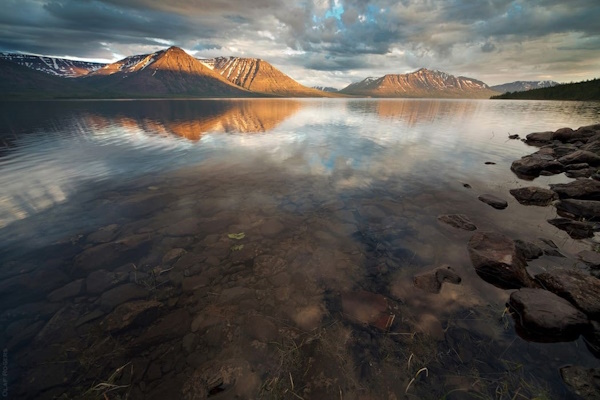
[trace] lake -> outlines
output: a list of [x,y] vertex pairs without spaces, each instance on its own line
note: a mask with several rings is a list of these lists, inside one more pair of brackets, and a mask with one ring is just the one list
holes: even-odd
[[[600,366],[582,339],[560,343],[529,342],[517,335],[506,304],[511,291],[492,287],[475,273],[466,248],[472,234],[437,221],[442,214],[466,214],[480,230],[495,230],[517,240],[551,239],[568,258],[543,257],[528,264],[531,273],[571,264],[576,253],[590,248],[594,240],[574,240],[545,221],[557,215],[553,207],[522,206],[508,193],[511,188],[571,181],[562,174],[524,182],[509,171],[512,161],[537,150],[507,136],[594,124],[600,120],[600,103],[484,100],[256,99],[248,100],[193,100],[0,102],[0,316],[9,394],[22,398],[126,398],[300,398],[378,399],[383,398],[577,398],[562,381],[558,370],[564,365]],[[437,294],[415,286],[414,276],[447,264],[461,277],[459,284],[445,283]],[[507,200],[507,208],[499,211],[477,200],[485,192]]]

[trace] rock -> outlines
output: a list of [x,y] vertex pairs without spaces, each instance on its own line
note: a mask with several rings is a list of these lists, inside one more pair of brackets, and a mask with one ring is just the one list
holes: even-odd
[[191,317],[186,309],[178,309],[166,315],[155,324],[151,326],[134,341],[133,345],[137,348],[145,348],[158,343],[163,343],[173,339],[182,339],[190,330]]
[[51,292],[47,297],[49,301],[53,302],[57,302],[74,297],[80,294],[84,291],[84,279],[78,279],[62,287]]
[[585,334],[585,342],[586,346],[592,353],[596,358],[600,358],[600,322],[592,320],[591,323],[591,330]]
[[553,201],[558,199],[558,195],[551,190],[533,186],[529,186],[531,187],[527,187],[512,189],[510,191],[511,195],[516,198],[519,203],[526,205],[547,206]]
[[472,187],[471,185],[467,183],[464,183],[462,184],[464,188],[471,189]]
[[568,165],[568,169],[571,171],[588,169],[590,167],[589,164],[585,163],[580,163],[578,164],[572,164]]
[[342,309],[344,316],[354,321],[362,324],[371,325],[383,330],[389,329],[393,321],[394,315],[388,311],[388,305],[387,300],[383,295],[372,293],[365,291],[357,291],[355,292],[349,292],[342,294]]
[[115,307],[126,302],[133,300],[147,297],[149,293],[148,290],[138,285],[132,283],[128,283],[116,287],[102,294],[99,300],[100,308],[106,311],[110,311]]
[[42,343],[46,344],[50,343],[65,342],[67,338],[71,337],[76,334],[74,330],[69,328],[73,326],[79,317],[79,314],[76,308],[70,305],[66,305],[54,314],[37,335],[35,339],[36,343]]
[[557,269],[550,272],[542,273],[535,276],[535,279],[540,282],[543,287],[561,297],[566,299],[590,317],[596,319],[600,318],[600,280],[587,274],[574,269]]
[[184,277],[182,281],[182,290],[185,292],[192,292],[198,289],[208,286],[210,282],[210,278],[205,274],[195,275],[197,276],[188,277]]
[[597,134],[597,130],[595,129],[595,125],[591,125],[593,126],[582,127],[576,130],[575,131],[569,128],[562,128],[554,132],[553,136],[554,140],[559,140],[562,142],[571,143],[579,141],[585,142],[591,137]]
[[600,368],[586,368],[579,366],[567,366],[561,368],[560,371],[561,376],[566,385],[569,386],[572,391],[585,400],[600,399]]
[[600,220],[600,201],[592,200],[565,199],[560,201],[555,205],[560,214],[569,217],[582,218],[587,220],[596,221]]
[[447,282],[455,284],[460,284],[462,278],[449,266],[445,265],[415,276],[413,280],[415,286],[430,293],[439,293],[444,282]]
[[596,168],[586,168],[588,169],[570,170],[565,171],[565,176],[575,179],[585,178],[589,178],[596,172]]
[[518,328],[518,332],[528,340],[546,342],[575,340],[583,332],[589,328],[589,320],[584,314],[564,299],[548,291],[541,289],[524,288],[512,293],[509,300],[509,305]]
[[594,235],[594,231],[598,230],[598,224],[576,221],[564,218],[557,218],[555,219],[548,220],[548,222],[556,227],[561,230],[567,232],[570,237],[574,239],[582,239],[591,237]]
[[119,273],[111,272],[104,270],[97,270],[90,273],[86,279],[86,289],[87,293],[92,294],[100,294],[113,287],[121,283],[124,283],[128,278],[129,274],[125,273]]
[[497,209],[505,209],[508,205],[508,203],[504,200],[493,195],[489,194],[482,194],[477,198],[481,201]]
[[533,243],[524,241],[518,239],[514,241],[517,249],[518,254],[525,260],[532,260],[536,259],[540,257],[544,254],[543,250],[538,246]]
[[115,224],[112,224],[107,226],[102,227],[95,232],[92,233],[87,236],[86,241],[93,244],[106,243],[112,241],[117,236],[118,232],[119,225]]
[[551,184],[550,187],[554,192],[556,192],[561,199],[569,198],[573,199],[592,200],[600,200],[600,182],[592,179],[581,179],[563,184]]
[[536,144],[549,142],[553,140],[553,137],[554,133],[550,131],[545,131],[547,132],[537,132],[531,133],[526,136],[526,143],[531,144]]
[[554,173],[560,173],[564,168],[562,164],[556,160],[550,155],[538,154],[534,153],[534,154],[522,157],[521,159],[514,161],[511,165],[511,169],[516,175],[525,179],[530,179],[539,176],[540,172],[545,170]]
[[34,301],[38,299],[45,298],[47,294],[64,285],[69,281],[68,277],[58,269],[41,267],[34,271],[14,276],[0,281],[0,303],[4,309],[13,307],[27,301]]
[[102,321],[101,326],[108,332],[112,333],[134,328],[141,326],[146,326],[153,322],[158,315],[158,310],[163,304],[157,301],[152,300],[150,301],[134,301],[126,303],[120,305]]
[[462,214],[451,214],[449,215],[442,215],[438,217],[438,220],[454,227],[460,229],[468,231],[473,231],[477,229],[477,228],[470,220],[466,215]]
[[175,248],[170,250],[163,256],[162,260],[162,264],[166,265],[170,265],[175,262],[182,256],[186,254],[186,250],[182,248]]
[[496,163],[494,162],[487,161],[483,164],[488,165],[496,165]]
[[512,140],[519,140],[520,138],[521,137],[517,134],[512,134],[508,135],[508,138]]
[[538,239],[542,242],[542,250],[544,255],[558,257],[565,257],[558,249],[558,247],[552,240],[543,238]]
[[564,165],[574,164],[585,163],[589,164],[591,166],[595,166],[600,165],[600,155],[598,155],[589,151],[583,150],[577,150],[573,152],[558,159],[558,163],[559,162]]
[[578,253],[577,256],[579,259],[592,268],[600,268],[600,253],[593,251],[589,250],[585,250]]
[[525,287],[534,287],[535,283],[527,272],[525,260],[521,257],[513,240],[497,232],[477,232],[471,238],[468,244],[468,249],[471,260],[474,267],[479,276],[486,281],[495,285],[501,288],[507,289]]
[[124,263],[129,262],[132,257],[143,252],[148,249],[151,243],[151,236],[147,234],[140,234],[127,237],[114,242],[101,244],[87,249],[75,257],[74,265],[78,268],[86,271],[90,271],[102,268],[111,270]]

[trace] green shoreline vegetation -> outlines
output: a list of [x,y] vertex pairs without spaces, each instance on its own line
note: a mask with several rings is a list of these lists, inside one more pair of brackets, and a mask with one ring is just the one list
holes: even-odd
[[561,100],[584,101],[600,101],[600,78],[574,83],[560,84],[553,87],[534,89],[522,92],[510,92],[500,95],[491,97],[491,99],[512,99],[535,100]]

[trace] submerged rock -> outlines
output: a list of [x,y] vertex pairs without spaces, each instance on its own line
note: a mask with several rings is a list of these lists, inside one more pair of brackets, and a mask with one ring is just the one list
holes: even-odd
[[444,282],[447,282],[455,284],[460,284],[462,278],[449,266],[445,265],[434,269],[434,270],[423,273],[415,276],[413,280],[415,286],[430,293],[439,293]]
[[508,205],[508,203],[504,200],[496,196],[489,194],[482,194],[477,198],[481,201],[497,209],[505,209]]
[[587,368],[580,366],[567,366],[561,368],[560,371],[561,376],[566,385],[570,387],[573,392],[585,400],[600,399],[600,368]]
[[596,319],[600,317],[600,280],[591,276],[574,269],[557,269],[552,271],[536,275],[535,277],[541,284],[545,288],[570,302],[589,316]]
[[100,325],[108,332],[116,332],[141,326],[145,326],[148,325],[155,320],[158,315],[158,309],[163,305],[160,302],[152,300],[150,301],[135,301],[119,305],[111,314],[109,314]]
[[529,186],[531,187],[527,187],[512,189],[510,191],[511,195],[516,198],[519,203],[526,205],[546,206],[552,203],[553,201],[558,199],[558,195],[551,190],[533,186]]
[[512,314],[517,324],[517,331],[529,340],[543,342],[565,341],[574,340],[583,332],[589,328],[589,321],[585,314],[580,311],[564,299],[548,291],[541,289],[524,288],[512,293],[509,300],[509,304],[513,312]]
[[535,287],[535,283],[526,270],[526,263],[524,259],[518,251],[514,241],[506,236],[496,232],[477,232],[471,238],[468,244],[468,249],[471,260],[474,267],[479,276],[486,281],[504,289],[527,287]]
[[389,329],[393,321],[393,314],[389,312],[387,299],[382,295],[364,291],[357,291],[342,294],[342,310],[345,316],[349,317],[353,321],[368,325],[371,325],[383,330]]
[[100,308],[106,311],[110,311],[115,307],[123,303],[133,300],[143,298],[148,296],[149,292],[148,290],[138,285],[132,283],[128,283],[116,287],[102,294],[99,301]]
[[448,215],[442,215],[438,217],[438,220],[454,227],[460,229],[468,231],[473,231],[477,229],[477,228],[470,220],[467,215],[461,214],[450,214]]

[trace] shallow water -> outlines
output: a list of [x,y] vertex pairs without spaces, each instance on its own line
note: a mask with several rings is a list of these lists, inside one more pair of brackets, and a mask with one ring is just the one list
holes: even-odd
[[[520,206],[507,191],[532,184],[518,179],[510,170],[510,162],[535,150],[507,135],[593,124],[600,119],[600,103],[448,100],[212,100],[1,103],[0,118],[0,262],[3,338],[9,354],[10,388],[25,397],[101,395],[106,387],[94,387],[118,372],[113,393],[133,398],[202,397],[229,398],[439,398],[508,398],[546,394],[551,398],[571,397],[557,370],[565,364],[599,366],[582,341],[547,344],[527,342],[516,335],[505,305],[510,293],[482,281],[474,272],[465,247],[471,235],[438,222],[438,214],[466,213],[480,230],[497,230],[515,239],[551,238],[568,257],[590,247],[590,242],[573,240],[544,221],[555,216],[554,208]],[[445,284],[438,295],[414,287],[413,276],[447,263],[463,278],[459,285]],[[114,307],[142,299],[161,303],[124,330],[107,329]],[[492,193],[509,201],[507,210],[496,210],[476,199],[482,193]],[[530,265],[532,272],[570,263],[572,258],[546,257]],[[569,180],[563,176],[536,178],[536,186]]]

